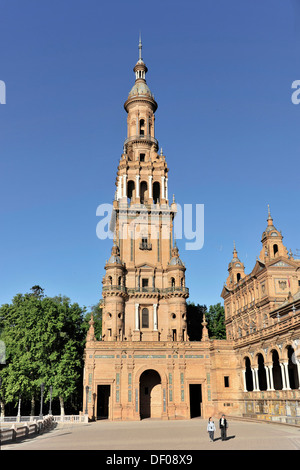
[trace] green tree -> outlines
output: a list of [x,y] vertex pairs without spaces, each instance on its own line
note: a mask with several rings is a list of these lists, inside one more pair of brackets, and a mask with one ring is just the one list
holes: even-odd
[[225,316],[224,311],[224,307],[220,304],[222,303],[218,303],[210,306],[208,311],[206,314],[206,319],[208,323],[207,327],[208,329],[209,337],[213,339],[226,339]]
[[64,402],[71,399],[77,391],[82,389],[83,354],[86,334],[84,326],[84,318],[85,310],[75,303],[71,304],[69,298],[60,296],[54,298],[44,297],[43,290],[38,286],[34,286],[29,294],[17,294],[10,304],[3,305],[0,309],[1,326],[2,326],[1,338],[6,348],[6,365],[1,369],[2,385],[2,399],[7,403],[17,403],[20,397],[22,402],[30,399],[34,407],[35,398],[39,398],[41,382],[45,384],[45,401],[49,400],[49,386],[53,387],[53,398],[59,398],[61,405],[61,412],[64,413]]

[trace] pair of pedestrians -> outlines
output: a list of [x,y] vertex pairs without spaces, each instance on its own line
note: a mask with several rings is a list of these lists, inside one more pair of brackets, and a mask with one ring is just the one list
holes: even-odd
[[[228,425],[226,418],[225,420],[225,415],[223,414],[220,419],[219,422],[219,427],[221,431],[221,437],[222,441],[225,440],[226,440],[227,436],[226,436]],[[207,431],[209,434],[210,441],[213,442],[214,440],[214,433],[216,430],[216,428],[212,417],[210,417],[208,423],[207,427]]]

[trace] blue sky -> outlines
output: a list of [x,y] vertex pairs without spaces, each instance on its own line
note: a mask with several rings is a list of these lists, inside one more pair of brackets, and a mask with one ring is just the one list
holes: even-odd
[[300,106],[291,103],[292,81],[300,79],[300,0],[233,0],[139,1],[59,0],[0,0],[0,79],[6,83],[6,105],[0,105],[1,223],[0,238],[0,304],[9,302],[17,292],[27,292],[35,284],[41,285],[49,296],[63,294],[82,305],[90,306],[100,300],[104,265],[111,248],[111,240],[100,241],[96,235],[98,204],[113,202],[117,168],[126,135],[126,114],[123,105],[134,82],[133,68],[138,58],[138,36],[141,29],[143,42],[143,57],[148,68],[147,82],[158,103],[156,115],[156,137],[163,148],[169,168],[169,195],[174,193],[178,204],[205,204],[204,247],[198,251],[185,251],[185,240],[178,240],[180,254],[187,267],[186,277],[192,302],[209,305],[222,301],[220,295],[235,241],[240,259],[244,262],[247,274],[251,271],[261,248],[261,235],[267,224],[267,203],[271,208],[274,224],[283,233],[286,246],[293,251],[300,248],[299,192]]

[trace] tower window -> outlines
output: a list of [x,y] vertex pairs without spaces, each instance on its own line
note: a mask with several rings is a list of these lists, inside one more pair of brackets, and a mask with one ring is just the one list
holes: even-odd
[[153,185],[153,202],[156,204],[160,202],[160,183],[158,182],[154,182]]
[[140,155],[140,160],[141,162],[145,162],[145,155],[146,154],[142,153]]
[[139,123],[140,125],[140,135],[144,135],[145,133],[145,123],[144,119],[141,119]]
[[225,388],[229,388],[229,376],[224,376],[224,386]]
[[134,181],[130,180],[129,182],[128,180],[127,189],[127,196],[130,201],[132,197],[133,197],[135,188],[135,184]]
[[148,190],[147,192],[148,187],[146,182],[144,181],[141,182],[140,191],[140,202],[143,204],[147,198]]
[[240,281],[241,277],[240,273],[237,273],[237,282],[239,282]]
[[278,246],[279,245],[275,244],[273,246],[273,251],[274,257],[278,251]]
[[149,312],[147,308],[143,308],[142,311],[142,328],[149,328]]
[[148,279],[147,278],[143,278],[142,281],[142,288],[147,288],[148,286]]

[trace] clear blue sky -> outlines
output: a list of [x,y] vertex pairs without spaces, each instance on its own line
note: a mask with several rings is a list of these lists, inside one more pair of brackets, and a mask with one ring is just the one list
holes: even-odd
[[300,107],[291,103],[291,82],[300,79],[300,0],[205,0],[115,1],[79,0],[0,0],[0,79],[6,83],[6,105],[0,105],[1,215],[0,246],[0,304],[9,302],[17,292],[27,292],[35,284],[41,285],[49,296],[63,294],[82,305],[90,306],[100,300],[104,265],[111,248],[111,240],[101,241],[96,236],[96,209],[99,204],[113,202],[116,172],[126,133],[126,114],[123,105],[134,82],[133,68],[138,58],[138,34],[142,31],[143,57],[148,67],[147,82],[158,103],[156,115],[156,136],[165,153],[169,168],[169,191],[180,204],[205,204],[205,243],[201,251],[185,251],[183,239],[178,241],[181,256],[187,267],[187,284],[190,288],[190,301],[209,305],[219,302],[235,240],[239,256],[249,274],[261,249],[261,235],[265,228],[269,202],[276,227],[282,231],[287,249],[300,249],[299,191]]

